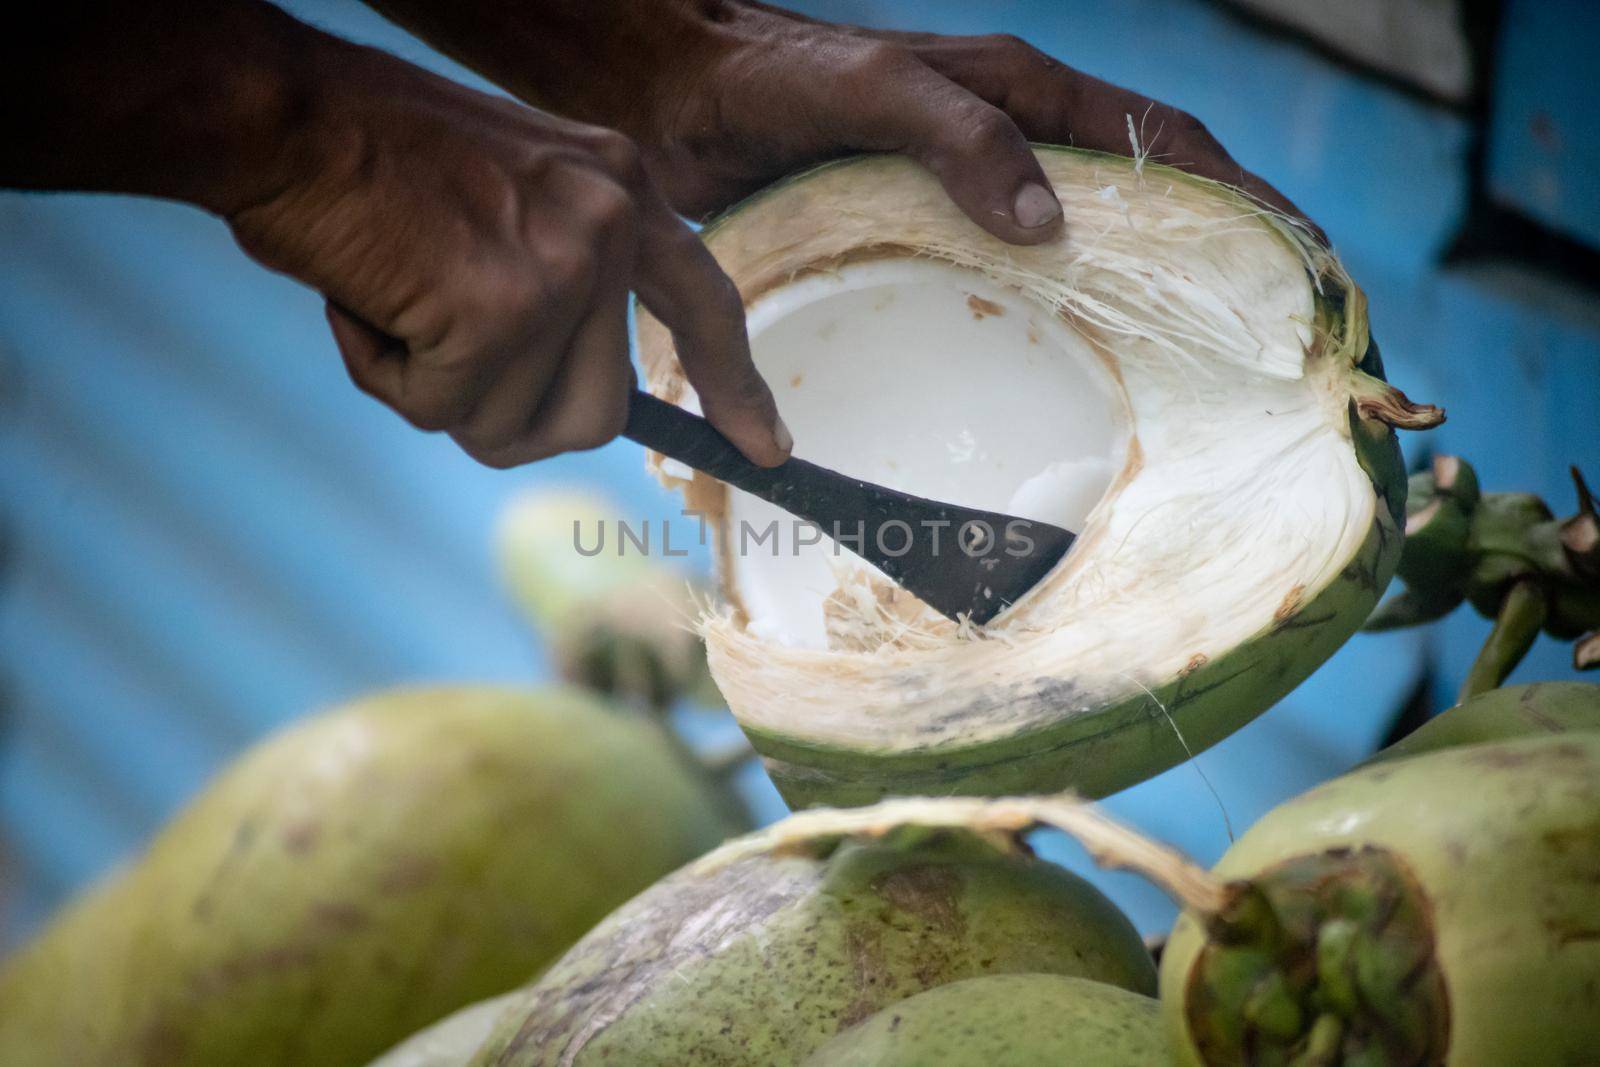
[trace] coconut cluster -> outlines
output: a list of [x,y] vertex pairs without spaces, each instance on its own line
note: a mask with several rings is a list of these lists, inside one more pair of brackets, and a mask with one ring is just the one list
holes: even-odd
[[1437,456],[1429,469],[1411,476],[1408,491],[1405,547],[1397,571],[1408,587],[1382,604],[1365,626],[1374,631],[1421,624],[1443,617],[1465,601],[1497,625],[1462,693],[1465,698],[1499,685],[1525,654],[1540,630],[1558,639],[1573,640],[1573,664],[1577,670],[1600,668],[1600,518],[1592,493],[1576,465],[1571,470],[1577,497],[1577,512],[1562,520],[1540,497],[1525,493],[1483,493],[1472,465],[1457,456]]

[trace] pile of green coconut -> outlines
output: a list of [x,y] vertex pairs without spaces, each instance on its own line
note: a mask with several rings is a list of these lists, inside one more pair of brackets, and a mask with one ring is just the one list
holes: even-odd
[[[1443,456],[1408,478],[1394,430],[1428,428],[1443,417],[1386,383],[1360,288],[1305,228],[1222,186],[1151,163],[1066,149],[1038,149],[1070,224],[1057,243],[1007,247],[962,217],[927,174],[891,156],[842,161],[790,178],[705,228],[704,239],[745,296],[752,348],[807,459],[904,491],[1072,528],[1075,546],[1040,584],[985,625],[945,618],[857,558],[756,500],[658,456],[651,465],[714,535],[715,587],[695,588],[658,555],[574,552],[575,525],[591,531],[617,508],[580,493],[515,500],[497,536],[507,581],[566,680],[557,688],[433,687],[382,693],[304,719],[240,757],[126,865],[83,894],[0,966],[0,1063],[8,1067],[1161,1067],[1572,1067],[1600,1062],[1600,687],[1569,682],[1501,687],[1540,633],[1571,642],[1577,667],[1600,666],[1600,516],[1577,471],[1578,510],[1564,519],[1530,494],[1485,492],[1465,460]],[[1155,776],[1268,711],[1358,630],[1427,624],[1466,603],[1494,621],[1456,704],[1360,765],[1267,813],[1210,869],[1102,813],[1092,801]],[[1182,908],[1171,934],[1148,943],[1102,891],[1029,847],[1040,827],[1067,832],[1100,864],[1146,877]],[[695,408],[669,334],[641,315],[643,379],[659,397]],[[744,736],[720,748],[688,742],[674,724],[693,703],[729,708]],[[736,782],[758,763],[795,813],[755,831]]]

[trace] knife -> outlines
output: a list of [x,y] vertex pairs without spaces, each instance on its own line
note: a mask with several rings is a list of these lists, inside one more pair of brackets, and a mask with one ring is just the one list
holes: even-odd
[[705,419],[637,389],[631,395],[625,437],[805,519],[948,618],[984,625],[1022,597],[1060,561],[1075,540],[1075,533],[1047,523],[935,501],[890,489],[793,457],[776,467],[766,468],[753,463]]

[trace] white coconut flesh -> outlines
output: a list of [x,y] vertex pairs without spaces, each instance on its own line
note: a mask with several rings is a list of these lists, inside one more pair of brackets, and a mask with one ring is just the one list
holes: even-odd
[[[670,464],[662,473],[685,480],[687,500],[715,518],[725,607],[704,622],[713,676],[745,727],[815,746],[882,752],[980,744],[1098,709],[1164,683],[1249,641],[1336,579],[1371,533],[1379,501],[1352,445],[1349,409],[1366,334],[1362,299],[1329,256],[1292,226],[1219,186],[1098,154],[1045,150],[1039,155],[1065,207],[1066,236],[1045,246],[1007,246],[960,216],[933,179],[909,162],[887,157],[841,164],[800,177],[744,205],[706,233],[707,243],[745,295],[753,352],[805,459],[922,496],[1049,521],[1080,533],[1071,553],[1027,596],[982,629],[948,621],[830,542],[796,548],[794,521],[769,505]],[[642,318],[639,337],[650,385],[660,395],[693,406],[693,398],[659,323]],[[1344,295],[1342,318],[1318,312],[1318,289],[1331,281]],[[1041,698],[994,701],[1022,687]],[[754,541],[776,520],[779,540]]]
[[[1128,421],[1115,380],[1089,344],[1048,311],[968,270],[929,260],[881,260],[848,265],[773,290],[753,303],[747,317],[754,356],[774,389],[787,424],[805,443],[804,458],[857,477],[924,496],[1079,529],[1123,463]],[[831,619],[835,645],[845,639],[841,627],[877,617],[872,603],[824,612],[823,603],[840,589],[865,590],[876,568],[769,503],[736,491],[728,498],[729,580],[740,592],[750,634],[792,647],[827,649]],[[894,531],[884,531],[890,549],[899,548]],[[959,553],[951,534],[940,548]],[[870,642],[875,625],[857,635]]]

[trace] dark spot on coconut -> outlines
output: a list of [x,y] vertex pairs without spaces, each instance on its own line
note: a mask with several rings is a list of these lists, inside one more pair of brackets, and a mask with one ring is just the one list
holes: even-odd
[[878,876],[872,883],[872,888],[895,907],[913,915],[929,925],[958,937],[964,936],[965,922],[960,910],[959,901],[962,884],[959,873],[946,865],[927,865],[900,868]]
[[309,967],[316,962],[316,952],[306,944],[292,943],[247,953],[221,963],[196,978],[194,982],[197,991],[206,994],[221,995],[230,989],[262,976],[278,975],[288,971]]
[[1302,584],[1297,584],[1288,591],[1274,613],[1274,620],[1280,624],[1299,611],[1306,587]]
[[1548,919],[1544,924],[1546,930],[1558,948],[1564,948],[1570,945],[1600,941],[1600,926],[1588,925],[1576,925],[1570,921],[1558,919]]
[[1568,729],[1564,724],[1542,711],[1536,704],[1528,703],[1528,694],[1523,695],[1520,710],[1523,719],[1549,733],[1563,733]]
[[311,920],[314,925],[326,931],[337,933],[346,933],[361,929],[369,925],[369,918],[366,912],[355,905],[345,902],[321,902],[314,907],[311,914]]
[[1473,763],[1495,769],[1512,769],[1552,760],[1560,753],[1561,749],[1541,748],[1530,750],[1519,750],[1500,745],[1471,746],[1464,750],[1464,757]]
[[1580,856],[1586,856],[1596,840],[1600,840],[1600,824],[1580,827],[1567,827],[1549,830],[1541,834],[1541,839],[1552,851],[1563,854],[1576,854]]
[[852,926],[847,935],[847,944],[853,971],[855,995],[839,1016],[840,1029],[847,1028],[875,1013],[881,1005],[874,988],[885,969],[885,962],[882,957],[881,931],[874,925],[861,924]]
[[1330,611],[1325,614],[1313,616],[1301,614],[1295,615],[1280,622],[1275,625],[1275,632],[1284,632],[1318,627],[1331,621],[1336,618],[1337,612]]
[[[1198,675],[1182,677],[1172,699],[1167,703],[1169,712],[1222,687],[1257,669],[1257,663],[1251,661],[1231,673],[1203,684],[1190,686],[1187,677],[1197,677]],[[1152,713],[1161,716],[1161,709],[1152,704]]]
[[791,378],[789,383],[792,388],[797,388],[801,386],[804,377],[803,373],[796,373]]
[[282,836],[283,845],[286,851],[293,855],[304,855],[315,848],[321,833],[321,827],[319,823],[311,821],[294,824],[286,829]]
[[425,887],[438,877],[438,864],[434,859],[418,856],[400,856],[393,861],[379,879],[378,887],[384,894],[395,894],[415,891]]
[[145,1027],[136,1044],[141,1051],[136,1060],[141,1063],[162,1064],[182,1061],[187,1055],[188,1042],[180,1028],[168,1020],[160,1020]]
[[1377,592],[1378,588],[1376,572],[1370,567],[1366,561],[1358,557],[1346,565],[1341,571],[1341,578],[1365,590]]
[[965,302],[976,320],[990,316],[1000,317],[1006,312],[1001,305],[969,293]]

